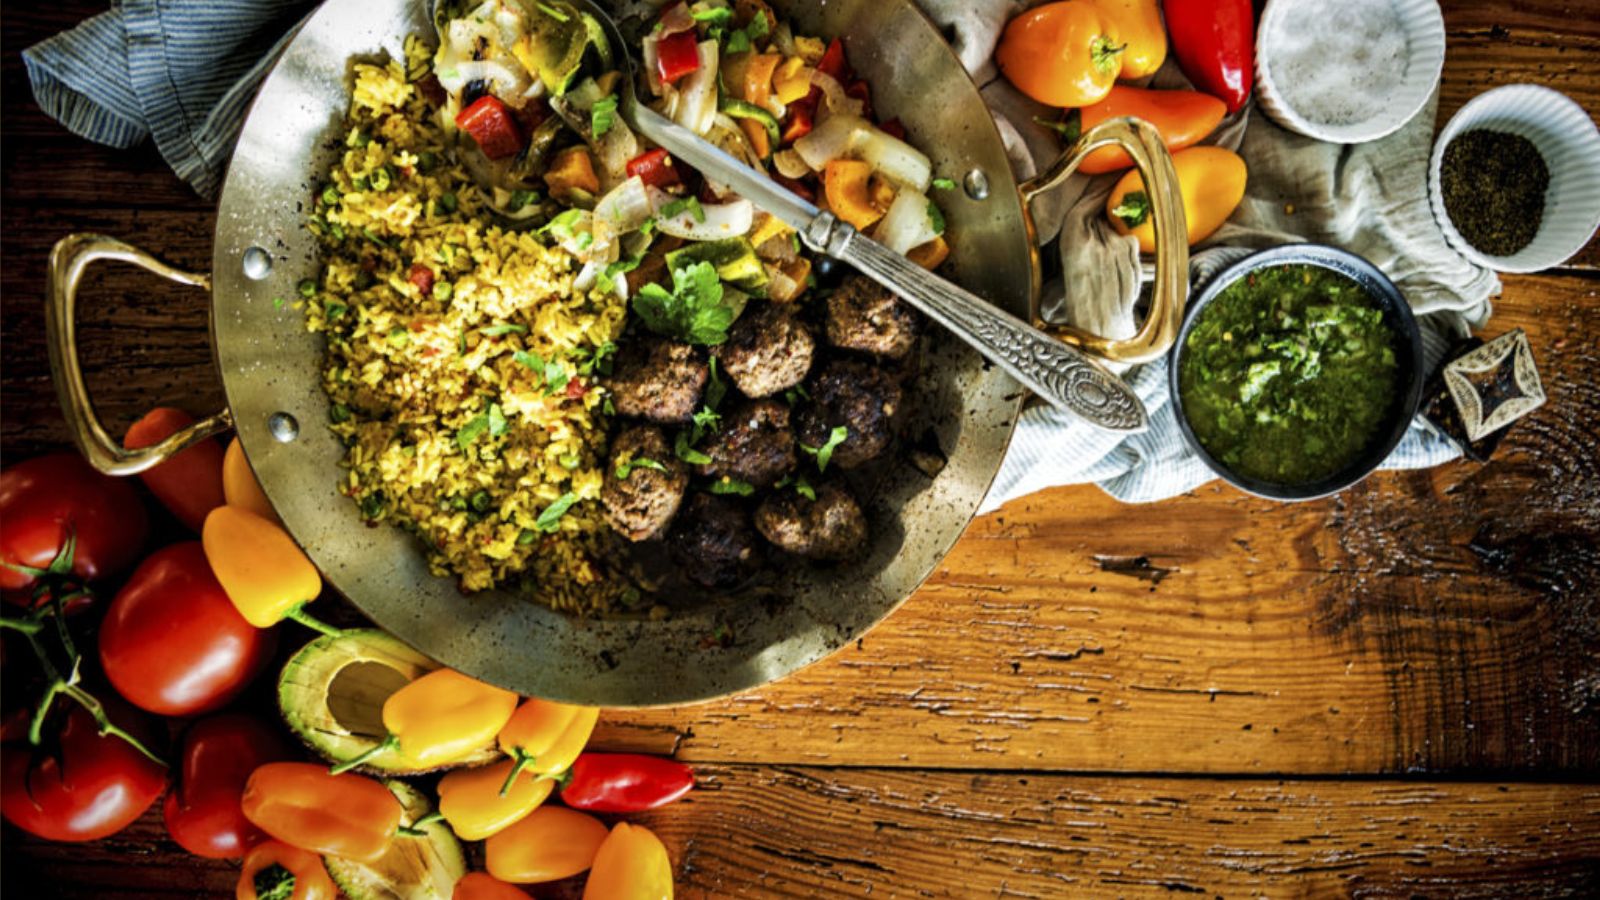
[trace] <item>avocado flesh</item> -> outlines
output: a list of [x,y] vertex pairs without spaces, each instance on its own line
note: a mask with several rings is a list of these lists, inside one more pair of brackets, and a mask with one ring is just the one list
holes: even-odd
[[[422,827],[425,837],[397,835],[384,856],[369,864],[330,856],[322,858],[330,876],[349,900],[451,900],[455,884],[468,870],[462,845],[445,822],[435,822]],[[433,810],[428,797],[403,782],[388,779],[384,785],[400,800],[402,808],[401,824],[409,826]]]
[[[382,705],[395,691],[439,666],[394,637],[375,629],[352,629],[335,636],[321,636],[308,643],[286,663],[278,683],[279,710],[286,724],[307,746],[332,763],[352,758],[380,743],[387,734],[382,722]],[[361,772],[378,775],[415,775],[430,771],[406,765],[398,753],[382,753],[356,769]],[[475,766],[495,761],[501,754],[492,742],[452,765]]]

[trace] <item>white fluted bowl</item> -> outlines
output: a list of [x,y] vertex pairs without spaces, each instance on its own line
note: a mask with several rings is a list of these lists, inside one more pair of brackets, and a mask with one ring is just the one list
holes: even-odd
[[1394,0],[1393,5],[1407,37],[1407,66],[1404,80],[1392,94],[1380,112],[1364,121],[1347,124],[1331,124],[1315,121],[1293,108],[1274,78],[1274,41],[1269,37],[1276,32],[1288,10],[1303,5],[1325,9],[1329,0],[1269,0],[1263,10],[1257,31],[1255,61],[1255,92],[1257,105],[1278,124],[1292,131],[1320,141],[1342,144],[1364,143],[1392,134],[1416,116],[1425,105],[1440,81],[1446,51],[1446,38],[1443,17],[1437,0]]
[[[1563,264],[1586,245],[1600,226],[1600,131],[1584,109],[1565,95],[1543,86],[1524,84],[1496,88],[1474,98],[1455,114],[1435,141],[1430,163],[1429,182],[1430,201],[1434,216],[1452,247],[1475,264],[1501,272],[1518,273],[1534,272]],[[1546,163],[1550,177],[1541,225],[1531,243],[1510,256],[1491,256],[1477,250],[1462,236],[1451,221],[1442,199],[1441,172],[1444,150],[1456,136],[1479,128],[1520,135],[1533,142]]]

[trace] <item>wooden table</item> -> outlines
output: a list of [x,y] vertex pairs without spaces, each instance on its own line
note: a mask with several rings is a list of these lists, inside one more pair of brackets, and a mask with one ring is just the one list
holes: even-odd
[[[682,895],[1054,896],[1147,894],[1580,895],[1600,886],[1600,338],[1600,251],[1593,244],[1569,269],[1507,278],[1489,332],[1525,328],[1541,364],[1550,403],[1516,429],[1493,463],[1379,476],[1331,500],[1295,505],[1264,502],[1215,484],[1161,505],[1121,506],[1090,487],[1045,491],[979,520],[924,589],[856,646],[768,688],[700,707],[605,715],[597,744],[673,755],[697,765],[703,785],[687,802],[643,818],[670,846]],[[95,3],[67,0],[33,10],[3,10],[3,452],[12,461],[68,441],[49,383],[42,328],[43,268],[52,242],[79,229],[130,237],[180,266],[208,267],[214,212],[169,173],[151,146],[116,152],[74,138],[34,108],[17,52],[98,9]],[[119,268],[95,274],[81,314],[84,357],[102,415],[119,428],[157,402],[208,412],[222,401],[207,342],[207,298]],[[1546,83],[1600,112],[1600,16],[1586,0],[1473,3],[1445,3],[1450,42],[1439,123],[1477,92],[1508,82]],[[183,856],[153,814],[117,837],[84,847],[43,844],[5,828],[6,897],[231,897],[234,867]]]

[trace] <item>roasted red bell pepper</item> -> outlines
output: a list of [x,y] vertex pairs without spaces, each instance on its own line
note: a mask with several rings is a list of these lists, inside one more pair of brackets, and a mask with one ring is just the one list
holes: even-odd
[[856,79],[847,84],[844,89],[846,95],[861,102],[862,106],[862,116],[870,120],[874,118],[874,109],[872,101],[870,85],[864,80]]
[[668,151],[657,147],[638,156],[626,163],[626,172],[630,177],[637,176],[648,186],[664,189],[682,183]]
[[1182,69],[1198,89],[1224,100],[1230,113],[1237,111],[1245,105],[1253,86],[1255,21],[1251,0],[1165,0],[1163,10],[1174,53]]
[[469,134],[479,145],[484,155],[490,159],[499,159],[514,155],[524,148],[524,140],[513,116],[505,104],[491,95],[484,95],[456,115],[455,124]]
[[816,108],[821,98],[820,89],[813,88],[808,96],[788,106],[781,136],[781,144],[788,145],[809,133],[813,128]]
[[817,70],[838,80],[844,80],[849,67],[845,57],[842,42],[839,38],[834,38],[829,44],[817,65]]
[[694,786],[694,775],[689,767],[669,759],[635,754],[583,753],[562,777],[561,800],[569,807],[593,812],[618,814],[639,812],[664,806],[684,796]]
[[420,296],[424,298],[431,296],[436,277],[431,268],[419,263],[413,265],[408,272],[408,280],[418,291]]
[[675,33],[663,38],[657,44],[658,63],[657,67],[660,80],[665,84],[671,84],[700,68],[697,36],[694,30]]

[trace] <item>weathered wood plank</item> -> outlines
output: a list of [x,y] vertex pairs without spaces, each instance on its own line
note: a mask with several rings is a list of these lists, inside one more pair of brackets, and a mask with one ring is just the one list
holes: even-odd
[[[1600,787],[1530,784],[1230,781],[1148,778],[1115,779],[1018,773],[909,772],[901,770],[718,766],[701,770],[701,788],[683,803],[631,819],[655,829],[670,850],[680,897],[971,897],[1152,896],[1176,894],[1401,897],[1584,896],[1600,878]],[[31,898],[89,898],[115,887],[119,896],[155,899],[226,894],[235,876],[232,865],[187,858],[161,834],[159,820],[148,816],[123,836],[83,847],[19,842],[32,863],[23,874],[8,866],[6,888],[33,883]],[[577,897],[578,880],[538,895]],[[127,865],[133,851],[142,853],[136,868]]]

